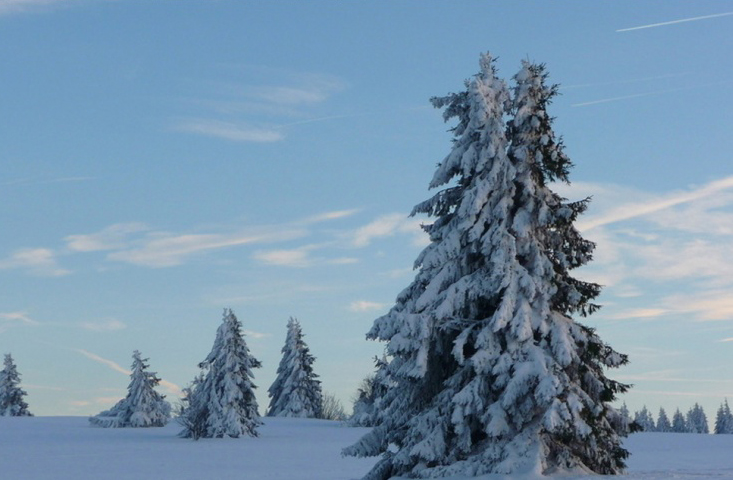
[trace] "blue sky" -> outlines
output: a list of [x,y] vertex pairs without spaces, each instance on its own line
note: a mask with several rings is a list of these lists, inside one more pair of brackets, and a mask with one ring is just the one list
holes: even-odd
[[266,390],[274,379],[289,315],[300,319],[325,388],[347,403],[383,346],[363,339],[374,318],[385,312],[412,277],[411,265],[426,241],[410,208],[430,196],[427,186],[436,164],[450,151],[449,127],[427,99],[463,88],[463,80],[478,71],[479,52],[492,51],[503,76],[511,78],[525,58],[546,63],[552,79],[563,87],[551,110],[573,161],[572,184],[557,189],[571,200],[593,195],[591,208],[578,223],[586,237],[597,242],[596,260],[577,274],[605,285],[602,311],[586,320],[615,348],[630,355],[632,364],[611,376],[636,385],[624,398],[630,408],[687,408],[699,401],[711,417],[725,396],[733,398],[733,178],[731,121],[733,62],[733,2],[707,1],[536,2],[532,1],[302,1],[0,0],[0,132],[0,352],[13,352],[33,411],[41,415],[94,415],[124,396],[132,351],[139,348],[166,383],[162,390],[171,398],[192,379],[211,346],[224,307],[231,307],[243,322],[251,350],[265,365],[256,373],[261,408],[267,405]]

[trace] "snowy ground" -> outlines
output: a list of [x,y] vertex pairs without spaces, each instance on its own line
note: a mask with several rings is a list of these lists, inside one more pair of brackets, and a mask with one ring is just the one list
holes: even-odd
[[[336,422],[293,419],[266,419],[258,438],[200,440],[196,442],[175,437],[180,427],[174,422],[163,428],[139,429],[105,429],[89,427],[85,417],[52,417],[18,418],[0,417],[0,477],[4,480],[117,480],[174,479],[178,480],[239,478],[253,480],[341,480],[358,479],[370,469],[374,459],[341,458],[340,449],[358,439],[366,430],[345,427]],[[626,444],[633,454],[629,462],[629,471],[623,480],[704,479],[733,479],[733,435],[713,435],[643,433],[630,436]],[[581,476],[572,480],[598,479],[598,476]],[[484,476],[486,480],[504,478],[499,476]]]

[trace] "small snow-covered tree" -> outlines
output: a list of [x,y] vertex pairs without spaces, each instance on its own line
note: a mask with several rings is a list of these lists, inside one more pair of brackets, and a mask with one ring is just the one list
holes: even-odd
[[322,398],[321,383],[313,370],[314,357],[303,339],[302,329],[297,319],[291,317],[288,322],[286,340],[282,350],[282,357],[277,372],[277,377],[267,392],[271,399],[267,416],[312,418],[319,418],[321,414]]
[[644,404],[643,408],[635,413],[634,421],[641,427],[642,431],[651,432],[655,431],[656,427],[655,422],[652,415]]
[[726,398],[724,402],[717,411],[714,432],[716,434],[733,434],[733,415]]
[[133,355],[132,372],[127,396],[109,409],[89,418],[90,423],[95,426],[119,428],[128,427],[161,427],[166,425],[170,418],[171,410],[170,404],[165,400],[165,396],[161,395],[155,391],[155,387],[161,382],[156,373],[147,371],[150,365],[146,363],[149,359],[142,359],[140,351],[134,350]]
[[655,430],[658,432],[670,432],[672,427],[669,419],[664,408],[660,407]]
[[689,429],[685,418],[678,408],[675,412],[673,416],[672,423],[672,432],[679,433],[688,433]]
[[376,373],[370,375],[363,379],[357,391],[353,406],[353,412],[348,422],[349,426],[362,427],[371,427],[376,426],[379,422],[380,400],[387,390],[389,383],[385,376],[387,372],[386,365],[388,363],[386,357],[381,358],[375,357]]
[[623,431],[627,431],[630,433],[641,431],[641,426],[635,422],[631,415],[629,410],[625,402],[624,402],[619,410],[619,415],[622,428]]
[[218,329],[212,349],[206,359],[198,365],[203,371],[203,376],[194,381],[185,399],[179,421],[184,428],[179,435],[185,438],[204,438],[239,437],[243,435],[257,436],[257,428],[261,423],[254,391],[256,387],[252,381],[254,377],[253,369],[261,367],[261,363],[251,355],[243,337],[241,324],[231,309],[225,309],[222,323]]
[[700,433],[707,434],[709,433],[709,429],[707,417],[702,407],[696,402],[695,404],[688,412],[686,416],[686,423],[688,432],[693,433]]
[[446,187],[412,211],[434,217],[434,223],[425,226],[431,241],[414,263],[418,271],[413,282],[397,297],[395,306],[385,315],[375,320],[367,338],[387,341],[388,372],[392,385],[382,398],[380,424],[344,453],[350,455],[383,457],[364,478],[374,480],[400,476],[412,477],[473,476],[489,473],[549,472],[568,470],[613,474],[621,472],[628,452],[620,445],[625,432],[619,414],[609,403],[628,386],[606,378],[606,368],[622,366],[628,359],[604,344],[591,328],[574,321],[570,316],[591,314],[599,307],[593,303],[601,286],[573,278],[569,271],[590,261],[595,244],[582,238],[573,221],[587,208],[587,200],[569,202],[550,190],[551,181],[567,181],[571,164],[552,128],[552,117],[545,111],[558,89],[547,85],[544,66],[525,62],[515,78],[513,95],[498,77],[490,54],[480,56],[480,72],[466,84],[466,91],[431,100],[434,106],[445,108],[444,119],[457,119],[452,150],[439,166],[429,187]]
[[4,367],[0,374],[0,416],[32,416],[28,409],[28,405],[23,398],[28,394],[20,387],[20,376],[11,354],[6,354],[4,358]]

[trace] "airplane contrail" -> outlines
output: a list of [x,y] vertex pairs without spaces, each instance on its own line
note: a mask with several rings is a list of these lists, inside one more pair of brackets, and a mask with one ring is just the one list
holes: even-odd
[[635,98],[671,93],[682,91],[709,87],[729,83],[726,81],[721,81],[719,82],[714,82],[697,85],[653,91],[639,93],[596,100],[572,104],[571,107],[582,107],[599,104],[606,103]]
[[733,15],[733,12],[726,12],[722,13],[688,18],[664,22],[633,27],[620,29],[616,30],[616,32],[623,32],[644,29],[657,27],[681,23],[702,20],[727,16]]

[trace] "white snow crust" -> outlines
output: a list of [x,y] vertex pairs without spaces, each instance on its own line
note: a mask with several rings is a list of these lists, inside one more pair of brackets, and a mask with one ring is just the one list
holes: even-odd
[[[293,418],[264,418],[259,437],[190,440],[176,437],[179,427],[174,421],[166,427],[150,429],[129,428],[103,429],[90,427],[86,417],[0,417],[0,478],[7,480],[193,480],[221,478],[243,478],[255,480],[356,480],[365,475],[377,458],[341,457],[340,450],[366,434],[367,428],[348,428],[339,422]],[[676,434],[672,433],[636,433],[625,439],[625,447],[631,451],[626,475],[606,478],[622,480],[697,480],[733,478],[733,435]],[[531,480],[545,477],[534,475],[521,476],[486,475],[475,478],[481,480]],[[570,480],[597,480],[602,476],[594,475],[569,476],[560,475],[550,478]],[[468,480],[468,477],[451,477],[451,480]]]

